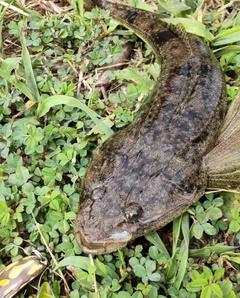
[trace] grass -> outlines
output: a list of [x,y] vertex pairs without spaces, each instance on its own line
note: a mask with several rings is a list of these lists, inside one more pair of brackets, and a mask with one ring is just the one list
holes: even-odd
[[[44,298],[47,292],[50,297],[109,297],[113,298],[170,297],[212,297],[240,297],[240,254],[238,249],[240,242],[240,197],[238,193],[222,192],[208,193],[196,203],[183,215],[161,230],[136,240],[130,245],[115,253],[101,256],[85,256],[74,239],[73,228],[79,201],[79,187],[93,149],[117,129],[131,122],[142,102],[147,101],[159,72],[159,67],[150,49],[132,33],[120,27],[109,16],[107,11],[95,9],[84,12],[82,0],[72,1],[64,7],[53,5],[46,8],[35,5],[34,10],[11,3],[11,7],[0,4],[1,24],[0,111],[0,270],[10,263],[20,258],[33,247],[46,246],[43,253],[48,259],[52,274],[47,270],[39,281],[35,280],[15,297],[31,297],[38,292],[38,298]],[[181,21],[188,31],[203,37],[218,58],[226,79],[229,104],[239,94],[240,80],[239,70],[240,62],[240,15],[234,2],[223,1],[208,7],[205,2],[149,1],[150,5],[140,0],[135,0],[130,3],[149,10],[157,9],[157,13],[164,13],[172,23]],[[106,72],[115,56],[128,46],[130,40],[135,49],[128,63],[119,62],[124,69],[110,69],[106,85],[111,88],[107,91],[100,88],[98,83],[102,72]]]

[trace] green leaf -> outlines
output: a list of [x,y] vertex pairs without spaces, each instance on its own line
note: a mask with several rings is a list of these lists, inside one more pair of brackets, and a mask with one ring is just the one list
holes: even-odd
[[1,223],[3,227],[7,226],[8,222],[9,224],[10,217],[10,213],[8,213],[4,214],[4,216],[2,218]]
[[111,277],[113,279],[119,280],[119,277],[118,276],[113,269],[109,266],[99,261],[99,259],[96,259],[95,262],[96,268],[97,266],[98,271],[101,271],[101,275],[103,276],[107,275]]
[[175,298],[178,294],[178,291],[174,288],[176,287],[170,286],[168,290],[168,293],[170,296]]
[[64,221],[63,219],[60,223],[59,221],[58,229],[60,232],[60,233],[64,234],[68,232],[70,228],[70,226],[68,222],[64,219]]
[[221,208],[222,211],[224,216],[230,221],[232,221],[232,210],[238,207],[240,207],[240,195],[236,193],[222,193],[222,195],[224,199],[224,204]]
[[172,0],[166,1],[159,0],[160,3],[162,7],[163,7],[167,10],[175,15],[183,11],[185,11],[190,9],[192,8],[188,6],[184,3],[180,2],[176,0]]
[[197,288],[205,286],[209,283],[208,282],[206,278],[198,278],[198,279],[193,281],[190,283],[192,288]]
[[133,270],[136,276],[143,278],[144,277],[147,275],[146,270],[147,269],[143,268],[145,267],[139,264],[136,264],[138,265],[134,266]]
[[213,274],[209,267],[205,266],[204,265],[203,272],[201,275],[209,281],[212,282],[213,276]]
[[45,185],[50,186],[54,185],[56,180],[61,181],[61,175],[60,173],[56,173],[56,170],[51,168],[44,167],[42,170],[42,173]]
[[152,272],[156,270],[156,264],[155,262],[151,260],[147,260],[145,265],[147,274],[149,275],[153,273]]
[[197,239],[200,239],[202,237],[203,233],[203,227],[197,222],[195,222],[192,226],[192,232],[193,236]]
[[119,291],[117,297],[118,298],[131,298],[132,296],[128,293],[124,291]]
[[130,267],[134,267],[139,264],[139,262],[137,258],[136,257],[132,257],[131,259],[130,257],[129,264],[132,266]]
[[213,246],[207,246],[200,249],[194,249],[190,250],[189,254],[191,257],[204,258],[206,259],[207,258],[212,254],[215,253],[219,254],[233,251],[238,247],[232,246],[227,246],[223,244],[225,243],[219,243]]
[[57,266],[54,267],[53,271],[55,271],[59,268],[65,266],[73,266],[81,268],[85,270],[86,271],[88,271],[88,269],[91,265],[90,261],[88,257],[78,256],[73,256],[65,258],[59,262]]
[[173,238],[172,251],[172,255],[174,256],[178,247],[179,235],[180,235],[182,219],[182,216],[178,216],[180,217],[175,218],[173,222]]
[[154,12],[154,11],[151,6],[150,6],[146,3],[142,1],[137,1],[136,6],[136,8],[142,9],[147,11]]
[[236,295],[234,290],[232,290],[227,297],[223,297],[226,298],[238,298]]
[[22,59],[22,57],[16,57],[14,58],[7,58],[1,62],[1,65],[0,70],[6,74],[6,75],[10,75],[13,69],[15,69],[19,63]]
[[206,223],[202,224],[202,226],[206,234],[211,235],[216,235],[217,230],[209,223]]
[[161,279],[161,275],[159,273],[155,272],[156,273],[153,273],[149,275],[148,274],[148,279],[151,281],[159,282]]
[[211,286],[205,286],[202,291],[201,294],[200,298],[212,298],[211,294],[212,296],[212,293]]
[[167,249],[166,248],[164,244],[160,238],[157,232],[153,232],[145,236],[145,238],[156,246],[159,250],[161,252],[167,257],[165,258],[170,258],[170,256]]
[[211,289],[214,294],[218,297],[223,297],[223,294],[221,289],[219,285],[217,284],[213,284],[215,283],[211,284]]
[[116,73],[116,77],[119,79],[131,81],[135,82],[137,84],[144,84],[145,87],[143,91],[143,95],[149,94],[149,93],[154,87],[156,83],[147,76],[145,72],[141,72],[137,69],[133,68],[126,68]]
[[228,226],[228,223],[223,220],[219,220],[217,223],[217,227],[218,226],[220,230],[224,231],[227,230]]
[[34,186],[32,183],[28,182],[29,183],[25,183],[22,187],[22,191],[26,194],[29,194],[34,193],[34,189],[35,191]]
[[49,284],[50,283],[44,282],[41,286],[38,292],[37,297],[38,298],[55,298],[54,294]]
[[8,211],[8,207],[6,202],[0,201],[0,218],[2,218]]
[[179,290],[183,280],[186,273],[186,269],[188,265],[189,249],[189,236],[190,232],[189,225],[189,215],[186,211],[181,217],[182,217],[181,230],[184,238],[181,244],[179,254],[180,255],[179,259],[179,263],[178,272],[175,280],[174,285],[177,290]]
[[225,279],[219,283],[219,285],[222,291],[222,295],[225,296],[229,295],[229,294],[231,291],[233,286],[230,280]]
[[235,220],[231,222],[230,221],[229,228],[229,229],[231,233],[235,233],[239,232],[240,228],[240,224],[236,221]]
[[211,207],[209,208],[204,212],[208,215],[209,219],[214,220],[218,219],[222,217],[222,213],[221,209],[220,209],[217,207]]
[[236,220],[239,218],[240,218],[240,207],[235,207],[234,209],[233,207],[231,214],[232,212],[232,218]]
[[135,291],[131,297],[134,298],[143,298],[143,296],[141,292],[137,291],[136,292]]
[[102,121],[98,119],[99,116],[92,110],[75,98],[73,97],[62,95],[53,95],[55,96],[51,96],[39,103],[37,111],[38,118],[43,116],[49,111],[51,107],[58,105],[63,104],[73,107],[76,107],[84,111],[92,120],[98,127],[104,133],[109,137],[113,134],[113,131]]
[[20,246],[22,244],[23,240],[21,237],[16,237],[14,240],[14,244],[18,246]]
[[64,216],[65,220],[66,219],[74,220],[76,217],[76,213],[74,212],[66,212]]
[[2,67],[0,69],[0,77],[1,77],[6,80],[13,85],[18,89],[28,98],[33,101],[35,101],[36,100],[27,85],[22,82],[14,75],[10,75],[9,71],[10,71],[11,68],[16,61],[10,61],[10,65],[8,66],[7,71]]
[[193,284],[192,283],[191,281],[190,283],[186,284],[186,289],[190,292],[199,292],[201,290],[201,286]]
[[227,259],[238,264],[240,264],[240,257],[237,257],[231,256],[227,258],[227,256],[225,256],[226,258]]
[[170,23],[174,25],[181,24],[182,24],[187,32],[203,37],[208,40],[211,41],[215,38],[205,26],[203,23],[201,23],[194,19],[178,18],[163,18],[162,20],[168,23]]
[[213,205],[217,207],[221,207],[224,203],[224,201],[222,197],[216,197],[218,198],[214,198],[212,202]]
[[150,246],[149,251],[149,256],[153,259],[157,259],[159,257],[159,253],[158,249],[154,246]]
[[149,291],[147,297],[159,297],[158,294],[158,289],[154,286],[152,286]]
[[59,203],[57,199],[54,199],[50,201],[50,208],[51,208],[58,211],[59,209],[60,211]]
[[39,101],[40,97],[40,96],[34,74],[32,67],[32,64],[29,52],[28,51],[26,44],[26,40],[24,35],[23,28],[21,28],[20,33],[20,39],[22,47],[22,55],[25,72],[27,83],[27,85],[31,91],[31,92],[34,97],[35,101]]
[[224,274],[225,270],[222,268],[218,268],[214,274],[213,278],[214,280],[218,280],[222,278]]
[[226,30],[222,30],[213,40],[212,45],[214,46],[225,45],[240,41],[240,30],[239,26],[237,26]]
[[201,276],[200,274],[197,270],[193,270],[188,273],[189,276],[193,281],[198,279],[202,277]]
[[63,166],[69,162],[69,158],[65,155],[67,154],[61,153],[60,152],[57,156],[58,161],[59,160],[61,165]]
[[15,174],[11,174],[9,177],[9,182],[13,185],[21,186],[22,185],[28,181],[32,176],[29,172],[27,168],[22,166],[18,166],[16,169],[16,170]]

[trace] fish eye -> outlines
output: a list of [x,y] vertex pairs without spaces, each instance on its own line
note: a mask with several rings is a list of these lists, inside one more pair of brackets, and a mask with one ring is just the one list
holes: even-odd
[[131,203],[126,206],[125,206],[123,211],[127,220],[127,221],[131,222],[136,221],[142,216],[143,212],[143,210],[141,206],[137,203]]

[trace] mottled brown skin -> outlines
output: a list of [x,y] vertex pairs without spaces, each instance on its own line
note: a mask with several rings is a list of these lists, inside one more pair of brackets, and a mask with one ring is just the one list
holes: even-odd
[[75,226],[76,239],[85,253],[102,254],[112,252],[126,245],[131,240],[160,228],[181,214],[194,202],[202,196],[207,186],[207,175],[202,165],[203,156],[213,147],[225,114],[225,85],[220,68],[215,58],[207,46],[196,36],[184,34],[178,34],[176,29],[170,30],[165,23],[160,20],[158,15],[144,11],[102,0],[94,3],[102,8],[110,10],[112,17],[118,20],[127,27],[131,29],[150,45],[161,62],[162,73],[158,80],[150,102],[142,107],[141,112],[131,124],[116,133],[95,150],[81,187],[81,203]]

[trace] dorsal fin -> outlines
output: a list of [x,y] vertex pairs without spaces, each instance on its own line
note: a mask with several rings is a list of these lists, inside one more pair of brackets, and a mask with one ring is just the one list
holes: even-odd
[[193,53],[189,37],[187,31],[186,31],[184,26],[180,23],[179,23],[175,25],[171,24],[168,24],[168,28],[181,39],[184,43],[186,47],[189,51],[189,52],[192,56]]
[[209,178],[208,188],[213,188],[240,189],[240,92],[233,102],[227,114],[220,134],[218,138],[216,143],[216,147],[209,152],[204,158],[204,168],[205,166],[207,171]]

